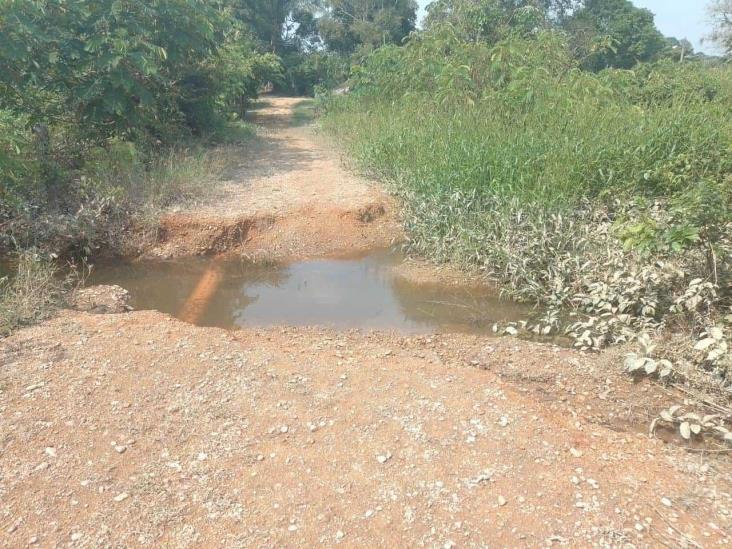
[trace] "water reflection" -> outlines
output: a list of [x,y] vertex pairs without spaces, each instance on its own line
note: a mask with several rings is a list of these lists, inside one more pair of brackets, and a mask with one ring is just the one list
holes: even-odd
[[[283,325],[318,325],[342,328],[368,328],[391,329],[412,333],[439,330],[487,332],[495,321],[509,321],[527,317],[528,308],[498,299],[490,290],[434,284],[415,284],[394,275],[392,269],[403,258],[391,251],[380,251],[359,259],[341,260],[314,260],[282,266],[265,265],[238,260],[228,260],[218,264],[215,290],[204,293],[206,301],[201,307],[195,324],[224,327]],[[188,259],[184,261],[105,264],[96,266],[89,283],[115,283],[131,291],[133,306],[138,309],[154,309],[179,316],[190,297],[198,291],[212,269],[212,260]]]

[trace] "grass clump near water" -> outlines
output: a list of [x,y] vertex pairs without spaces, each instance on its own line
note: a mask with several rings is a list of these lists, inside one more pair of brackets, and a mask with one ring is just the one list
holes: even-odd
[[[691,338],[692,344],[681,349],[671,340],[629,363],[629,370],[687,379],[700,376],[723,391],[732,386],[729,348],[732,251],[732,67],[667,61],[628,70],[607,70],[598,74],[582,71],[559,32],[548,31],[529,38],[510,38],[493,45],[465,41],[439,30],[414,37],[404,48],[383,47],[353,71],[350,96],[324,99],[324,127],[347,146],[364,169],[388,182],[404,203],[411,251],[479,270],[501,281],[511,297],[542,304],[543,315],[523,328],[542,333],[567,332],[582,349],[635,341],[645,335],[659,337],[670,328]],[[710,331],[722,336],[706,347],[692,343],[709,339]]]
[[74,285],[76,278],[74,274],[60,275],[57,267],[54,263],[33,251],[25,251],[18,257],[17,269],[12,277],[8,276],[0,278],[0,338],[9,335],[11,331],[19,327],[32,324],[46,318],[66,303],[69,291]]

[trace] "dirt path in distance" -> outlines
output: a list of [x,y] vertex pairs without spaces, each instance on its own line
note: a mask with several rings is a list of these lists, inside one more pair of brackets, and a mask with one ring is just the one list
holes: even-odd
[[311,126],[293,123],[293,109],[304,100],[300,98],[268,97],[251,114],[251,120],[261,126],[260,134],[247,149],[238,166],[210,202],[181,211],[172,212],[163,217],[160,230],[161,242],[147,255],[164,257],[234,253],[278,259],[289,259],[350,254],[378,247],[385,247],[404,238],[394,200],[380,187],[345,170],[338,155],[327,148],[327,144],[315,135]]
[[[597,355],[513,339],[451,334],[408,336],[388,332],[279,327],[230,330],[197,327],[153,311],[124,312],[122,289],[103,307],[97,290],[88,291],[85,308],[117,314],[64,311],[54,318],[0,340],[0,547],[434,547],[729,547],[732,540],[732,461],[725,454],[712,454],[647,436],[652,415],[683,398],[647,381],[635,383],[619,370],[620,350]],[[277,98],[256,114],[269,129],[216,200],[198,209],[170,214],[164,223],[168,238],[154,253],[161,256],[229,252],[284,258],[347,254],[402,238],[392,201],[378,186],[348,174],[308,129],[290,123],[294,99]],[[214,267],[192,293],[191,318],[218,282]],[[426,282],[434,272],[418,264],[413,273]]]

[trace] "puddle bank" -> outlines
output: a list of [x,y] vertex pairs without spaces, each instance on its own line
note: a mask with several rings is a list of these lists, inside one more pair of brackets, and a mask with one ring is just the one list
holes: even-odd
[[410,333],[444,331],[489,333],[494,322],[526,319],[531,308],[499,299],[491,289],[439,284],[412,283],[394,273],[394,269],[403,259],[400,254],[390,251],[379,251],[357,259],[312,260],[283,265],[268,265],[239,260],[214,260],[194,259],[131,263],[96,264],[88,284],[117,284],[129,290],[134,309],[156,309],[197,325],[229,328],[278,325],[307,326],[311,325],[346,328],[387,329]]

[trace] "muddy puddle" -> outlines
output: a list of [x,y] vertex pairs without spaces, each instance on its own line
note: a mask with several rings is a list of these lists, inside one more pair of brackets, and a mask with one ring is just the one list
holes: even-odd
[[301,326],[310,325],[344,328],[386,329],[410,333],[449,331],[489,333],[495,321],[514,321],[528,317],[531,308],[500,299],[489,289],[435,284],[416,284],[394,274],[393,270],[403,259],[396,251],[379,251],[356,259],[312,260],[284,265],[269,265],[239,260],[188,259],[177,261],[96,264],[87,284],[118,284],[131,292],[133,308],[159,310],[198,325],[230,328],[281,325]]

